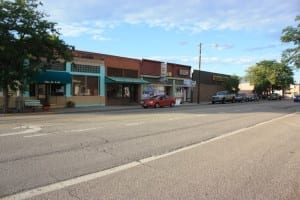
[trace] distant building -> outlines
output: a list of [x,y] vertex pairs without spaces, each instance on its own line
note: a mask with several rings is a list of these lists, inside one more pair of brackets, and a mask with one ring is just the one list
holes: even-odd
[[[198,98],[198,86],[200,85],[199,101],[210,101],[212,96],[218,91],[220,91],[225,90],[224,83],[226,79],[230,77],[230,75],[223,74],[210,72],[204,71],[200,71],[200,74],[199,70],[194,70],[192,75],[192,79],[194,83],[195,87],[193,89],[193,93],[192,98],[193,102],[197,102]],[[199,78],[199,73],[200,75],[200,77]]]
[[250,82],[241,82],[239,85],[240,93],[252,94],[254,89],[254,85],[250,84]]

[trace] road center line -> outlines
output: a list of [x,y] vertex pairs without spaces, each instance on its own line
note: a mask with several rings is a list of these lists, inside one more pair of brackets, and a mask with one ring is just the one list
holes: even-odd
[[134,161],[126,164],[109,169],[86,175],[56,183],[41,187],[9,196],[0,198],[0,200],[22,200],[44,194],[50,192],[56,191],[68,187],[85,182],[86,182],[109,175],[135,167],[153,161],[173,155],[177,153],[192,149],[221,139],[235,135],[254,128],[286,118],[287,118],[299,113],[291,113],[269,120],[256,124],[246,128],[239,129],[211,139],[195,144],[164,154],[147,158],[142,159],[138,161]]

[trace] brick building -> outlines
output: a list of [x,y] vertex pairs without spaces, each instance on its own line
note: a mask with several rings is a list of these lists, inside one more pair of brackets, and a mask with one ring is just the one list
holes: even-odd
[[[192,80],[196,83],[194,88],[193,89],[193,102],[197,102],[199,96],[199,101],[210,101],[212,96],[218,91],[220,91],[225,90],[224,83],[226,79],[230,77],[229,75],[204,71],[200,71],[200,78],[199,75],[199,70],[194,70],[192,76]],[[198,96],[198,87],[200,84],[200,95]]]
[[138,59],[116,56],[112,55],[102,54],[88,52],[78,51],[74,52],[77,56],[81,56],[88,57],[95,60],[103,60],[105,67],[105,101],[106,105],[127,105],[133,103],[137,103],[140,101],[141,85],[148,83],[140,78],[141,61]]
[[[123,105],[127,105],[133,103],[139,103],[141,99],[152,95],[161,94],[167,94],[178,99],[178,102],[191,101],[192,95],[191,66],[163,62],[144,59],[141,60],[137,59],[77,50],[73,52],[73,62],[65,62],[61,60],[55,63],[47,64],[47,69],[36,76],[34,82],[28,86],[30,88],[21,95],[20,91],[12,94],[10,98],[9,107],[18,107],[17,103],[20,96],[24,99],[39,99],[41,103],[48,104],[52,107],[65,107],[67,101],[73,101],[77,107],[88,106]],[[2,104],[3,99],[0,95],[0,107]]]
[[141,77],[149,83],[148,85],[143,85],[142,90],[142,98],[146,98],[153,95],[166,94],[170,96],[175,97],[181,102],[189,101],[191,100],[192,82],[190,77],[191,71],[191,66],[177,64],[171,63],[166,63],[158,61],[150,60],[146,59],[142,59],[141,64]]

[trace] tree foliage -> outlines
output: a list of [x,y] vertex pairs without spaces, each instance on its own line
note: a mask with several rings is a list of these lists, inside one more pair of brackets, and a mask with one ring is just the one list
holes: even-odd
[[293,75],[293,70],[284,63],[279,63],[275,61],[273,61],[266,60],[258,63],[254,66],[248,68],[246,77],[254,87],[254,91],[259,94],[269,93],[274,91],[275,89],[282,90],[289,88],[290,84],[294,84]]
[[20,89],[23,90],[25,85],[30,82],[36,73],[44,69],[45,65],[42,64],[42,58],[47,63],[60,58],[67,60],[72,58],[70,48],[64,41],[59,38],[59,31],[55,28],[56,23],[47,21],[47,15],[39,10],[39,7],[43,4],[35,0],[0,0],[0,88],[3,87],[5,109],[7,109],[8,95],[8,88],[14,90]]
[[[281,39],[282,42],[287,43],[294,43],[292,44],[296,47],[292,48],[289,48],[284,51],[282,55],[282,60],[288,64],[290,64],[297,68],[300,68],[300,23],[298,23],[297,27],[293,27],[289,26],[284,29],[283,28]],[[300,16],[296,16],[296,21],[300,21]]]
[[231,76],[225,80],[225,88],[228,92],[233,93],[238,93],[239,91],[239,89],[240,77],[239,77],[235,75]]

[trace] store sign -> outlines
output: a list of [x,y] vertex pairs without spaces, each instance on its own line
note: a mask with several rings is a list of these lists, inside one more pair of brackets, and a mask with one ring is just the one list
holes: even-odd
[[192,80],[188,79],[184,79],[183,84],[185,85],[183,86],[191,87],[192,85]]
[[161,77],[166,77],[167,75],[167,63],[161,63]]
[[212,78],[214,82],[215,81],[223,82],[229,77],[218,75],[213,74]]
[[189,70],[180,69],[179,71],[179,75],[184,75],[185,76],[189,75]]

